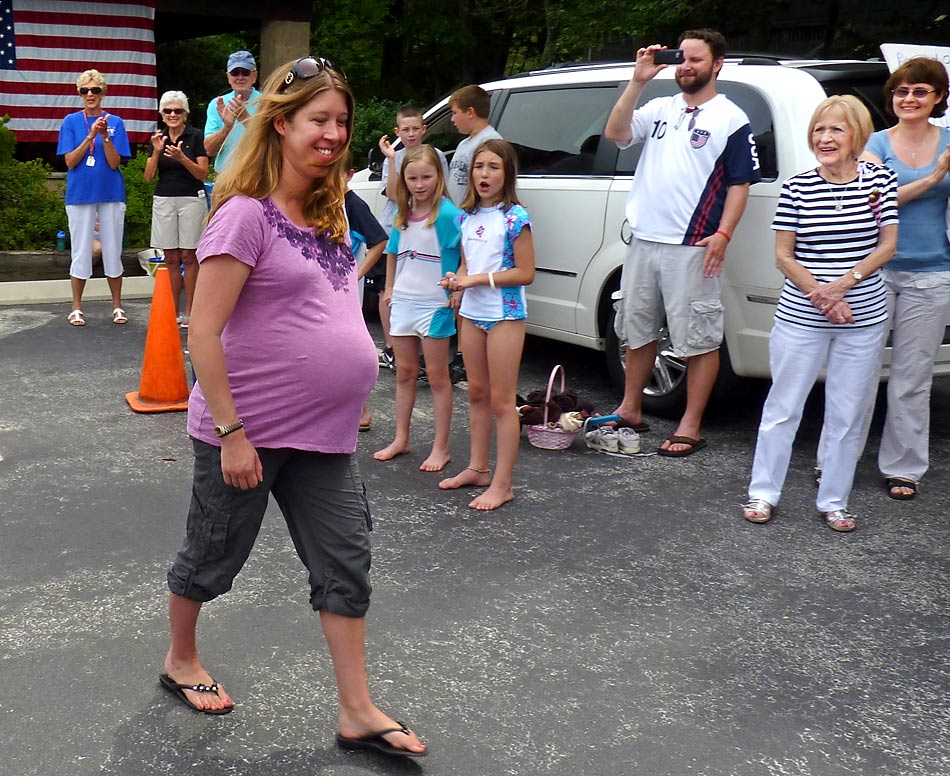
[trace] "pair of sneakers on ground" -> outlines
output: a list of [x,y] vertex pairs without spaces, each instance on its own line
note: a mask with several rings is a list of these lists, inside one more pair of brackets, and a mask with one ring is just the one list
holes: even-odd
[[618,427],[602,426],[585,432],[584,437],[586,445],[590,448],[601,452],[612,453],[617,453],[625,455],[635,455],[641,453],[640,436],[634,429],[627,427]]

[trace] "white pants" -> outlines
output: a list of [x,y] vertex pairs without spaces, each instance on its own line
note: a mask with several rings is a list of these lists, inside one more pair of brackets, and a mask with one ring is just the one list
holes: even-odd
[[123,273],[121,254],[124,228],[125,202],[101,202],[79,205],[66,205],[71,244],[71,263],[69,275],[85,281],[92,276],[92,250],[93,236],[98,219],[104,273],[108,277],[121,277]]
[[776,321],[770,337],[770,362],[773,384],[764,406],[757,441],[749,490],[749,499],[762,499],[773,505],[778,504],[788,468],[793,444],[801,419],[805,402],[822,368],[826,366],[825,401],[825,447],[824,470],[816,501],[817,509],[821,512],[847,508],[857,462],[863,449],[863,423],[872,406],[879,377],[880,352],[887,329],[886,324],[854,329],[809,329]]
[[[899,477],[918,482],[929,468],[929,441],[930,399],[933,375],[933,363],[942,341],[950,308],[950,272],[915,272],[886,270],[882,272],[886,290],[890,325],[893,330],[891,370],[887,388],[887,410],[878,457],[879,470],[884,477]],[[823,468],[825,433],[823,428],[818,451],[818,468]],[[873,412],[869,410],[864,424],[862,440],[866,440]]]

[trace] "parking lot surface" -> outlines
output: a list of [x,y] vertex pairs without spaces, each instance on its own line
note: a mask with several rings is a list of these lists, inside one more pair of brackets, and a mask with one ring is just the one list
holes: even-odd
[[[568,452],[539,451],[524,440],[515,476],[516,500],[493,514],[466,509],[470,493],[439,491],[438,476],[417,471],[431,437],[429,390],[420,385],[413,428],[414,453],[384,464],[371,459],[392,433],[394,375],[383,371],[371,401],[374,429],[360,436],[359,459],[374,513],[374,597],[368,621],[369,673],[378,705],[419,731],[431,748],[427,759],[407,763],[335,748],[335,683],[316,616],[309,609],[306,577],[273,504],[251,559],[230,594],[205,607],[199,631],[203,660],[239,703],[234,713],[217,719],[192,713],[161,689],[157,680],[167,643],[165,571],[181,541],[190,488],[191,458],[184,414],[136,415],[125,405],[124,394],[138,387],[149,302],[129,301],[130,325],[112,326],[106,301],[86,304],[86,328],[69,329],[64,304],[0,308],[0,776],[333,775],[426,773],[435,776],[567,775],[626,776],[946,776],[950,774],[948,600],[950,387],[942,380],[935,389],[931,472],[915,502],[887,500],[874,464],[881,419],[876,419],[850,504],[860,520],[854,535],[835,535],[816,519],[811,469],[820,417],[820,397],[810,402],[780,508],[770,525],[752,526],[740,519],[763,391],[760,387],[711,415],[703,432],[710,447],[689,459],[608,457],[575,444]],[[520,380],[523,390],[544,386],[553,362],[565,362],[569,386],[607,412],[616,399],[603,378],[600,354],[531,339]],[[451,472],[467,463],[465,386],[458,386]],[[644,446],[653,450],[675,424],[655,417]]]

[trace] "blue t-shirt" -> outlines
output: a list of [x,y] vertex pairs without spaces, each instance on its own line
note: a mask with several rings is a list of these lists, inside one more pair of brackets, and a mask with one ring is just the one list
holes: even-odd
[[[899,206],[900,223],[895,257],[886,265],[889,270],[918,272],[925,271],[950,271],[950,244],[947,237],[946,215],[950,190],[950,173],[941,182],[914,199]],[[898,186],[906,185],[929,175],[933,170],[939,155],[945,151],[950,141],[950,129],[942,128],[936,156],[925,166],[915,168],[906,165],[898,159],[891,144],[888,130],[873,133],[865,149],[897,174]]]
[[[224,142],[220,147],[214,159],[214,170],[220,173],[228,166],[231,154],[237,145],[244,132],[244,124],[236,120],[234,125]],[[217,110],[217,98],[213,98],[208,105],[204,133],[205,139],[224,128],[224,122]],[[257,110],[257,100],[262,94],[256,88],[252,88],[251,95],[247,102],[247,113],[252,116]],[[237,95],[233,90],[230,92],[222,95],[225,105]]]
[[[92,167],[87,162],[89,154],[74,168],[68,170],[65,202],[68,206],[103,202],[125,202],[124,180],[119,169],[114,170],[109,167],[101,136],[97,134],[91,148],[91,157],[96,161]],[[88,135],[97,117],[86,116],[82,110],[65,117],[59,133],[57,154],[62,156],[75,150]],[[131,155],[128,138],[122,119],[103,110],[107,115],[108,131],[113,144],[122,161],[128,160]]]

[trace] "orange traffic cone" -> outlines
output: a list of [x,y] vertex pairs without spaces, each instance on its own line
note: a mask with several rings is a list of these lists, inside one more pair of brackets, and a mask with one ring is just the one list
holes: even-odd
[[139,391],[126,393],[126,401],[135,412],[151,413],[187,410],[189,393],[186,380],[184,360],[172,296],[168,269],[159,266],[155,274],[155,282],[144,354]]

